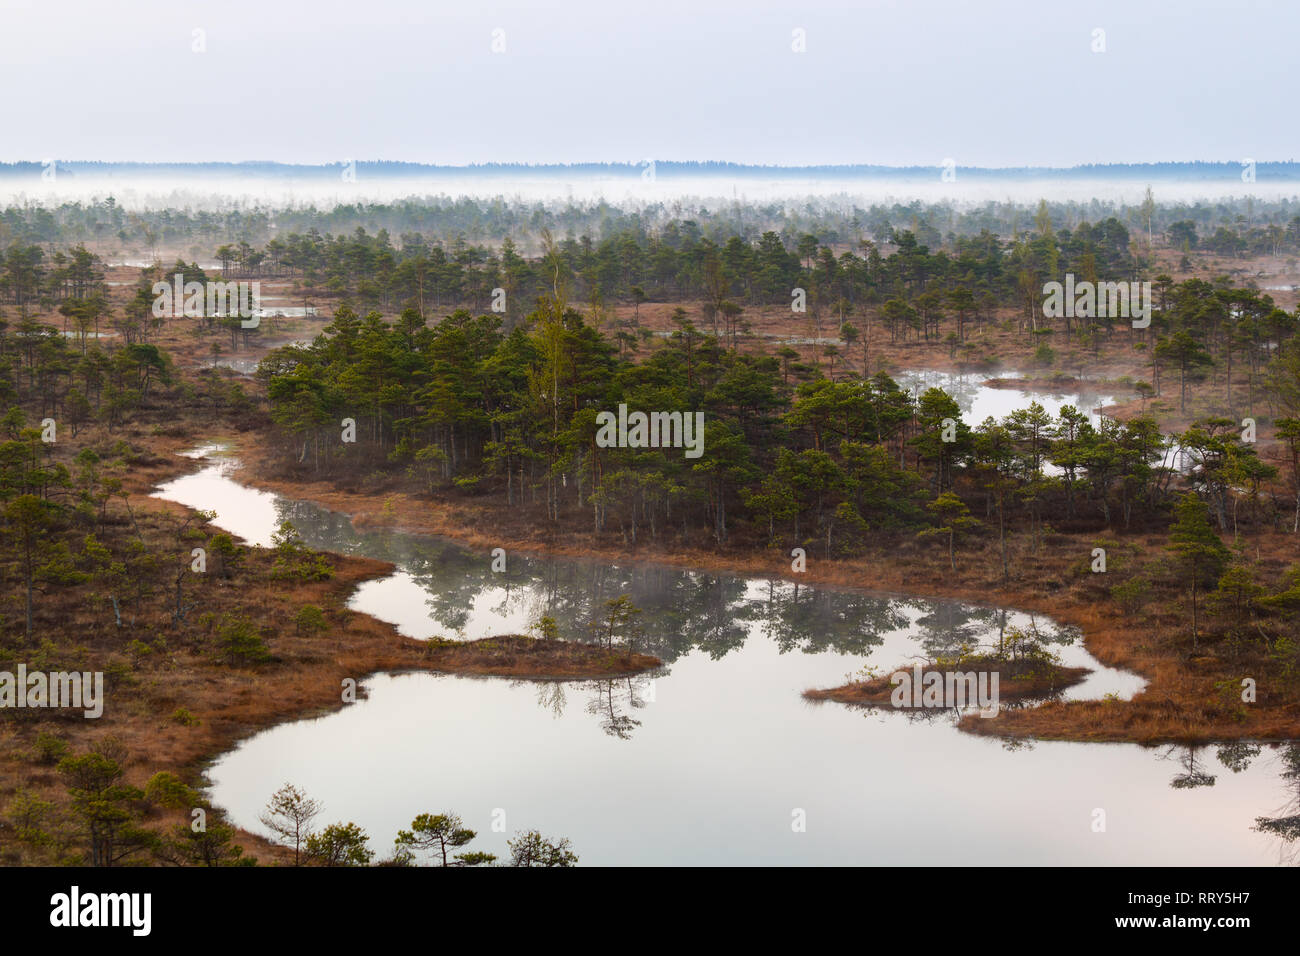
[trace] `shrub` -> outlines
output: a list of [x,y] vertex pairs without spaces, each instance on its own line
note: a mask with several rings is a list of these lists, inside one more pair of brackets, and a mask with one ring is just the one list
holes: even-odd
[[552,842],[536,831],[530,831],[506,842],[511,851],[511,867],[574,867],[578,861],[577,855],[572,852],[572,846],[567,838]]
[[554,618],[548,615],[544,615],[530,628],[537,638],[545,640],[554,640],[558,639],[558,627]]
[[132,639],[127,646],[127,650],[131,653],[133,665],[138,665],[142,659],[154,653],[154,648],[149,644],[137,639]]
[[69,744],[57,735],[46,732],[39,732],[36,738],[35,747],[32,753],[32,759],[37,763],[47,765],[55,765],[69,753]]
[[36,846],[49,846],[54,842],[49,831],[49,821],[55,814],[56,808],[54,804],[23,788],[18,788],[5,809],[7,819],[15,835],[20,841]]
[[368,836],[362,828],[351,822],[331,824],[318,833],[308,835],[305,842],[305,852],[310,860],[322,866],[368,866],[375,853],[368,846]]
[[310,634],[323,632],[328,630],[328,623],[321,608],[313,605],[304,605],[297,614],[295,620],[296,631],[300,634]]
[[1149,583],[1145,577],[1136,576],[1111,587],[1110,592],[1112,599],[1120,603],[1125,613],[1132,613],[1142,608],[1149,598]]
[[223,624],[218,633],[217,649],[220,657],[233,666],[263,663],[271,659],[270,651],[264,640],[250,622],[242,618],[232,618]]
[[333,576],[333,569],[325,555],[311,550],[304,545],[295,527],[289,521],[283,521],[273,536],[275,558],[271,574],[272,578],[305,581],[327,580]]
[[191,806],[197,802],[195,792],[171,772],[162,771],[154,774],[147,782],[144,789],[145,798],[154,805],[172,809]]

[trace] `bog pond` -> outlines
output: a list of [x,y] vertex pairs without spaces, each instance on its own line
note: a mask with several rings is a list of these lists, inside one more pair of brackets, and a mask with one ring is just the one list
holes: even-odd
[[[357,589],[350,606],[392,623],[410,637],[463,639],[526,631],[543,613],[555,618],[563,635],[582,635],[608,599],[626,593],[641,610],[641,646],[666,662],[661,672],[627,680],[535,681],[414,674],[375,674],[364,680],[366,698],[322,718],[285,723],[259,733],[217,759],[209,770],[212,797],[242,828],[265,833],[257,818],[273,790],[291,781],[325,804],[319,823],[351,820],[365,828],[380,857],[390,852],[396,831],[421,812],[455,811],[479,835],[469,848],[509,857],[505,840],[523,828],[570,838],[583,864],[893,864],[1274,865],[1288,856],[1289,846],[1252,828],[1257,818],[1295,815],[1300,798],[1300,745],[1223,745],[1200,748],[1012,741],[958,732],[949,712],[912,715],[806,702],[802,690],[836,685],[869,666],[884,674],[969,640],[990,643],[1009,628],[1038,631],[1070,663],[1094,670],[1067,698],[1128,698],[1143,688],[1141,677],[1099,665],[1069,628],[1016,610],[917,597],[837,589],[644,564],[507,555],[505,572],[492,571],[492,558],[444,539],[381,529],[357,531],[343,514],[242,485],[231,475],[234,462],[210,447],[195,472],[159,487],[157,496],[217,512],[216,524],[254,544],[268,544],[280,520],[290,520],[312,547],[391,560],[398,570]],[[1017,402],[1019,392],[988,389],[1000,401]]]

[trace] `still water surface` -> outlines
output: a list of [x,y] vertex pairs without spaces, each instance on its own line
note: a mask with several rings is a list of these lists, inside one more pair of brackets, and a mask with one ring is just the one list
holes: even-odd
[[[657,675],[610,681],[537,682],[415,674],[377,674],[364,681],[367,698],[326,717],[283,724],[252,737],[216,761],[209,773],[214,798],[241,826],[261,832],[257,818],[271,792],[289,780],[325,803],[322,821],[353,821],[365,828],[382,856],[398,830],[420,812],[455,811],[480,834],[471,847],[507,856],[506,838],[523,828],[571,838],[583,864],[761,863],[882,864],[1275,864],[1287,850],[1276,838],[1250,830],[1256,817],[1296,813],[1300,747],[1159,748],[1051,742],[1018,744],[956,732],[947,713],[918,717],[804,702],[801,690],[836,684],[867,665],[883,672],[969,639],[992,642],[1005,627],[1034,628],[1057,645],[1065,661],[1095,668],[1070,697],[1128,697],[1142,689],[1140,677],[1100,666],[1068,629],[1017,611],[665,568],[508,555],[505,574],[491,572],[491,558],[440,539],[388,531],[357,532],[343,515],[237,484],[226,461],[213,457],[197,472],[161,487],[158,496],[217,511],[217,523],[253,543],[266,544],[279,520],[290,519],[312,546],[388,559],[400,567],[392,577],[360,587],[351,604],[419,637],[471,638],[523,630],[545,612],[558,620],[563,634],[580,635],[606,599],[626,592],[643,611],[644,648],[667,662]],[[1094,832],[1098,809],[1105,812],[1105,832]]]

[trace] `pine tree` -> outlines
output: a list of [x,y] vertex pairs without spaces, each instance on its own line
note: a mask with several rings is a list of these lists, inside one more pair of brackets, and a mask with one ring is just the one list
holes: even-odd
[[1183,496],[1175,507],[1175,522],[1171,529],[1169,549],[1174,553],[1189,579],[1191,592],[1193,649],[1197,649],[1199,637],[1198,596],[1201,587],[1211,585],[1220,578],[1228,562],[1230,553],[1210,524],[1208,507],[1193,491]]
[[951,569],[955,572],[955,542],[958,537],[981,527],[981,523],[970,515],[969,509],[958,496],[950,492],[945,492],[926,507],[937,516],[941,526],[922,530],[917,536],[922,537],[942,535],[947,537]]

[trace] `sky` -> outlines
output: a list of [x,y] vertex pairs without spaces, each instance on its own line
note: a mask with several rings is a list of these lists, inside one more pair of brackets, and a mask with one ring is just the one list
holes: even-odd
[[75,160],[340,162],[349,158],[437,163],[713,160],[776,165],[841,164],[1009,166],[1186,160],[1299,159],[1293,113],[1300,4],[1265,0],[987,0],[969,3],[945,0],[769,2],[765,0],[561,0],[524,2],[401,0],[278,2],[239,0],[0,0],[0,160]]

